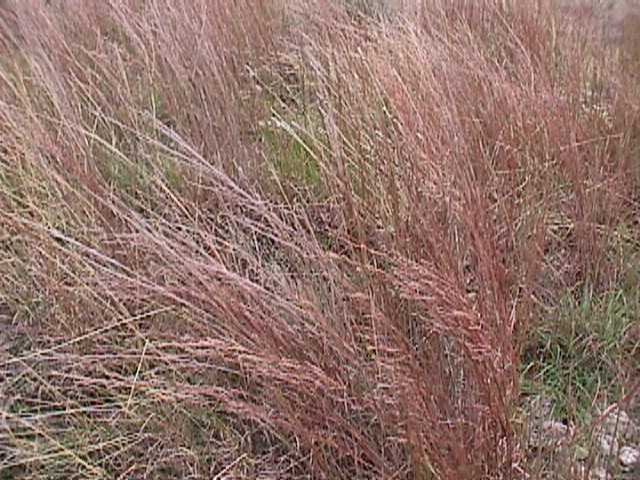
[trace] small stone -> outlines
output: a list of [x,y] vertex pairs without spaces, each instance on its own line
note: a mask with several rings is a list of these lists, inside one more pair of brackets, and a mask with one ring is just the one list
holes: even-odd
[[541,420],[552,417],[555,406],[554,400],[550,397],[542,395],[537,397],[536,397],[530,401],[529,408],[530,413],[534,419]]
[[606,469],[602,467],[597,467],[593,469],[592,469],[589,475],[590,480],[607,480],[608,477]]
[[604,433],[610,436],[615,436],[616,439],[626,439],[630,436],[632,436],[637,427],[624,410],[615,410],[607,416],[603,427]]
[[583,461],[587,459],[589,456],[589,450],[586,448],[579,445],[575,447],[574,452],[575,459],[579,461]]
[[542,424],[542,431],[544,436],[544,440],[548,443],[554,443],[560,441],[565,438],[568,432],[568,427],[560,422],[550,420],[546,421]]
[[619,450],[619,446],[617,440],[613,436],[609,435],[602,435],[598,438],[601,453],[606,456],[613,454]]
[[620,463],[624,469],[631,469],[632,467],[640,462],[640,450],[637,448],[629,446],[625,446],[620,449],[618,457]]

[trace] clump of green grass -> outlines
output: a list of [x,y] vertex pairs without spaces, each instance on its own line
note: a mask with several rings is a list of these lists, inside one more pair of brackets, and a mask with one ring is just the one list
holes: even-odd
[[266,144],[267,158],[278,184],[282,186],[289,186],[293,193],[297,190],[304,190],[309,191],[312,197],[322,198],[321,174],[317,156],[314,150],[314,142],[303,137],[302,131],[298,132],[284,121],[276,118],[266,123],[259,133],[261,141]]
[[631,333],[638,317],[638,297],[635,291],[617,291],[595,297],[587,287],[577,299],[570,295],[566,296],[556,308],[552,317],[545,321],[532,337],[532,343],[525,357],[526,384],[531,391],[540,392],[555,400],[557,417],[578,425],[588,426],[597,412],[596,407],[608,406],[624,396],[625,389],[630,386],[635,374],[633,364],[637,361],[638,349],[637,341]]

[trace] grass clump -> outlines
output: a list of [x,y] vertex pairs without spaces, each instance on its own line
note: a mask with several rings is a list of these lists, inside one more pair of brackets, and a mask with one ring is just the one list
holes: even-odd
[[533,383],[529,387],[532,391],[543,392],[555,399],[557,417],[583,426],[593,419],[597,406],[609,405],[624,397],[626,387],[632,384],[635,375],[633,363],[637,353],[638,346],[633,330],[638,314],[638,300],[635,292],[617,291],[603,294],[594,299],[592,292],[586,290],[578,301],[567,295],[558,305],[557,316],[553,321],[544,322],[536,334],[535,349],[525,356],[525,362],[528,366],[527,375]]
[[637,130],[639,89],[626,58],[598,39],[588,20],[554,8],[553,2],[429,2],[389,5],[393,15],[371,12],[358,2],[154,0],[14,5],[18,26],[2,34],[12,38],[0,71],[0,289],[0,382],[0,470],[13,478],[170,478],[516,478],[530,467],[516,412],[525,395],[549,394],[558,400],[560,414],[588,430],[592,405],[628,399],[638,342],[634,328],[638,304],[628,263],[637,253]]

